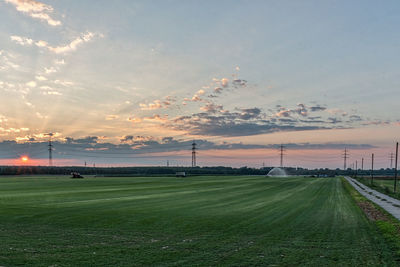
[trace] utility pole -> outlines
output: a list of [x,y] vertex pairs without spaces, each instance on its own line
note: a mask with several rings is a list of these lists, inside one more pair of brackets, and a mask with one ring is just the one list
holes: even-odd
[[364,162],[364,158],[362,158],[362,162],[361,167],[362,174],[361,174],[363,178],[363,172]]
[[344,164],[344,171],[346,171],[346,168],[347,160],[349,157],[347,156],[349,156],[347,148],[346,147],[343,154]]
[[373,174],[374,168],[374,153],[372,153],[371,169],[371,184],[373,184],[373,180],[374,178]]
[[167,167],[169,167],[169,160],[167,160]]
[[358,169],[358,162],[356,159],[356,169],[355,176],[357,179]]
[[283,157],[285,149],[284,148],[283,144],[281,144],[280,147],[280,167],[283,168]]
[[195,140],[193,140],[192,147],[192,167],[196,167],[196,145]]
[[52,160],[52,152],[53,148],[52,148],[53,146],[51,140],[51,135],[49,138],[48,148],[49,154],[49,166],[51,167],[53,165]]
[[85,160],[84,165],[85,169],[87,166],[87,162]]
[[396,192],[397,176],[397,172],[398,156],[398,141],[396,144],[396,148],[395,163],[395,170],[394,185],[394,192]]

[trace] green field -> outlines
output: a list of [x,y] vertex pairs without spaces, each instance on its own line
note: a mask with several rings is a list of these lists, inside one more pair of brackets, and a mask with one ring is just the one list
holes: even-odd
[[398,258],[373,223],[367,219],[343,186],[340,178],[269,178],[257,176],[226,177],[199,177],[177,178],[168,177],[118,178],[87,178],[83,179],[26,177],[0,178],[0,266],[30,265],[45,266],[121,266],[144,265],[180,266],[201,265],[210,266],[221,265],[247,266],[252,265],[312,265],[316,266],[329,265],[394,265]]

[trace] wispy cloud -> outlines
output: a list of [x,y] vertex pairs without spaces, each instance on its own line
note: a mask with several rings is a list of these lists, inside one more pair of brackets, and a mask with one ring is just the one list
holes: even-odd
[[141,110],[152,110],[159,109],[163,108],[163,105],[162,105],[160,100],[154,100],[153,102],[148,104],[140,103],[139,105]]
[[67,53],[76,50],[78,46],[82,45],[84,43],[91,41],[95,36],[99,36],[102,37],[103,35],[90,32],[87,32],[76,38],[68,44],[67,45],[54,47],[48,46],[47,48],[51,51],[58,54],[63,53]]
[[40,88],[42,95],[50,95],[61,96],[62,94],[62,93],[53,88],[49,86],[41,86]]
[[13,36],[10,37],[11,40],[19,44],[20,45],[24,46],[28,45],[28,46],[33,44],[33,40],[29,38],[18,36],[13,35]]
[[170,96],[166,96],[163,100],[155,100],[151,103],[145,104],[147,103],[140,103],[139,106],[141,110],[154,110],[158,109],[167,108],[169,107],[176,102],[176,99],[174,97]]
[[61,25],[61,21],[52,18],[50,15],[54,10],[52,6],[37,1],[31,0],[5,0],[5,2],[12,4],[15,6],[16,10],[25,14],[33,18],[38,19],[44,21],[48,23],[48,25],[54,26],[58,26]]
[[2,50],[0,50],[0,71],[6,71],[4,70],[12,69],[16,70],[20,68],[20,65],[16,63],[15,62],[15,56],[12,54],[6,51]]
[[119,118],[119,116],[118,115],[110,114],[111,115],[107,115],[105,118],[105,120],[111,121],[109,120],[115,120]]
[[74,85],[74,82],[61,80],[55,80],[54,83],[58,85],[61,85],[65,87],[69,87]]
[[[24,46],[28,46],[35,45],[40,48],[45,48],[51,52],[58,54],[64,54],[73,51],[77,50],[77,48],[83,44],[88,42],[92,40],[95,36],[102,37],[104,35],[91,32],[86,32],[77,37],[69,43],[65,45],[57,46],[52,46],[47,42],[43,40],[35,41],[32,39],[26,37],[18,36],[14,35],[10,37],[10,39],[20,45]],[[56,61],[55,64],[61,65],[66,63],[62,60],[60,61]]]

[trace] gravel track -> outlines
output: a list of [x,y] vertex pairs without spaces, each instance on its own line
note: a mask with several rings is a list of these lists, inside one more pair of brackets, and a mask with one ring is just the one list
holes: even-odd
[[396,219],[400,220],[400,201],[370,188],[367,186],[350,177],[345,176],[345,179],[361,194],[365,197],[381,207],[396,218]]

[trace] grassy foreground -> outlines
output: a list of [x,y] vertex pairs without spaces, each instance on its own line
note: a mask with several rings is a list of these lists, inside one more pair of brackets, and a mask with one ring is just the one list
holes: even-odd
[[370,265],[396,265],[396,256],[375,225],[368,220],[344,188],[339,178],[326,179],[308,178],[270,178],[254,177],[241,177],[137,178],[91,178],[80,180],[64,178],[0,178],[0,266],[30,265],[43,266],[121,266],[144,265],[184,266],[193,265],[233,265],[238,266],[261,265],[345,265],[349,266]]

